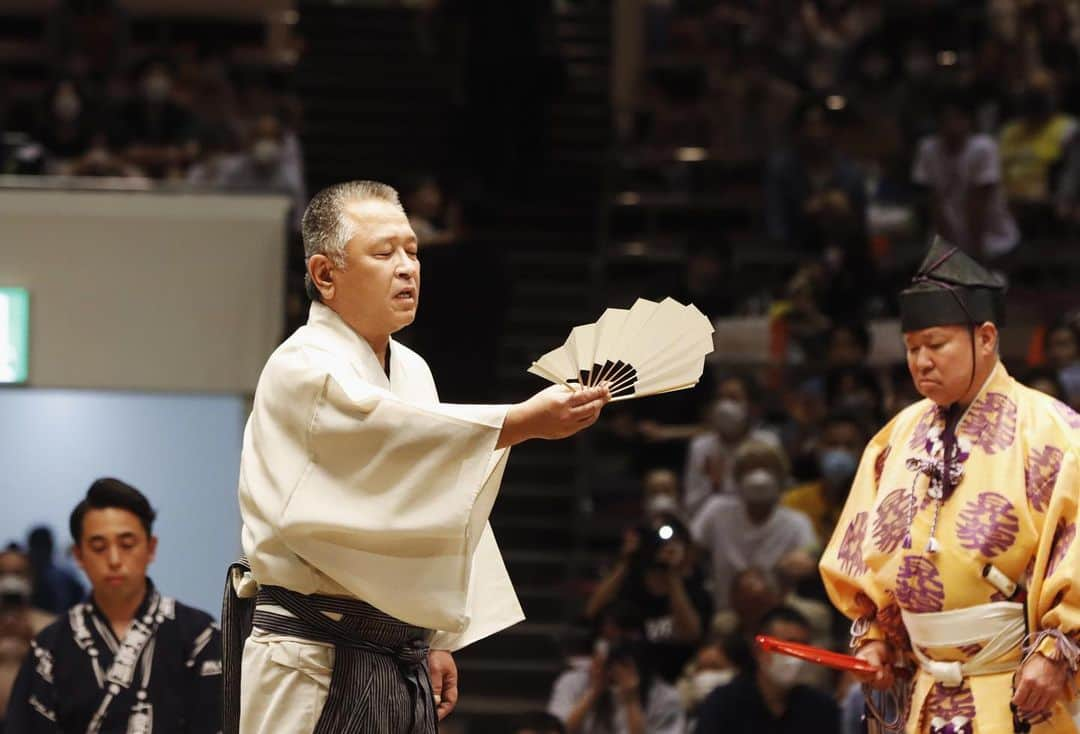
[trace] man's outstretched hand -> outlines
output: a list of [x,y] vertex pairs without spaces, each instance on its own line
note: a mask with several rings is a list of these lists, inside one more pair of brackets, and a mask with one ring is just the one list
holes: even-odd
[[555,385],[541,391],[528,400],[511,406],[507,414],[497,446],[501,448],[514,445],[533,438],[548,439],[559,439],[568,437],[594,424],[599,417],[601,410],[611,399],[607,386],[571,390],[561,385]]

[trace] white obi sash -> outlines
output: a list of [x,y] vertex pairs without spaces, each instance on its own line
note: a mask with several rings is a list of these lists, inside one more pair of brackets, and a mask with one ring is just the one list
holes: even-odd
[[[922,669],[943,685],[949,687],[961,686],[964,678],[1014,671],[1018,666],[1021,657],[1006,655],[1011,652],[1020,650],[1026,635],[1026,626],[1023,604],[1014,602],[996,602],[964,608],[934,613],[918,613],[902,612],[903,621],[911,641],[914,654]],[[938,661],[930,659],[924,652],[925,648],[962,647],[978,644],[982,648],[965,661]]]

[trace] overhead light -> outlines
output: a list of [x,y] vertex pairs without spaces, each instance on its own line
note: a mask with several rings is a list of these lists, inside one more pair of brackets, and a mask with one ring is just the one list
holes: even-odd
[[708,155],[707,150],[701,147],[681,147],[675,150],[675,158],[681,162],[699,162],[707,159]]
[[947,67],[956,65],[958,60],[958,56],[956,52],[952,50],[943,50],[938,52],[937,57],[937,62],[940,66]]
[[829,110],[836,111],[843,110],[847,105],[847,101],[845,97],[841,95],[829,95],[826,99],[826,106]]

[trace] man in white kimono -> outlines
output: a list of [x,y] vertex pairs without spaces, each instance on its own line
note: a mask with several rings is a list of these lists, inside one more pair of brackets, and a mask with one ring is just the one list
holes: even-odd
[[[370,732],[432,734],[457,701],[457,674],[450,652],[524,619],[487,520],[497,495],[510,446],[531,438],[563,438],[593,424],[610,396],[606,388],[571,390],[556,385],[515,406],[440,404],[430,370],[422,358],[390,337],[415,319],[421,281],[416,239],[394,189],[372,181],[334,185],[314,196],[303,218],[308,293],[312,300],[309,321],[273,352],[260,378],[244,438],[239,487],[246,561],[233,566],[225,600],[226,733]],[[247,636],[239,608],[254,605]],[[235,676],[240,644],[243,648],[239,688]]]

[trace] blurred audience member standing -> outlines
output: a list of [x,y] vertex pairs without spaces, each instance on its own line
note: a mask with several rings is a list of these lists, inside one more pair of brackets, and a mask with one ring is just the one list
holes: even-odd
[[18,671],[31,646],[32,639],[53,620],[53,615],[31,606],[31,566],[29,557],[13,542],[0,552],[0,731],[4,731],[4,714],[7,710],[8,700]]

